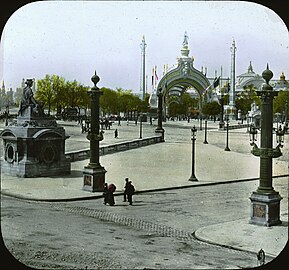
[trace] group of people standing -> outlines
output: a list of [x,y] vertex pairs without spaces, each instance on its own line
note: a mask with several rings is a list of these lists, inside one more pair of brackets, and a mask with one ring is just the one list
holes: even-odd
[[[109,186],[106,182],[104,185],[104,190],[103,194],[104,198],[104,204],[110,204],[108,205],[113,206],[115,205],[114,194],[116,187],[114,184],[109,184]],[[124,194],[124,198],[123,200],[124,202],[128,201],[130,206],[131,204],[132,206],[132,197],[135,192],[135,189],[133,185],[132,186],[132,181],[129,181],[129,178],[125,178]]]

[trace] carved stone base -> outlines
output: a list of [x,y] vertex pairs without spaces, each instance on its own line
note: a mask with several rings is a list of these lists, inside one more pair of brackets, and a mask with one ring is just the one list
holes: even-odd
[[50,164],[42,163],[37,162],[39,161],[23,159],[18,163],[11,163],[7,162],[2,158],[1,163],[2,174],[3,172],[9,175],[14,176],[25,178],[46,177],[65,175],[70,174],[71,168],[71,164],[69,160],[65,159]]
[[282,199],[278,192],[277,192],[270,194],[265,194],[254,192],[253,192],[250,198],[251,202],[251,211],[249,224],[253,224],[265,226],[271,226],[281,224],[280,215],[280,202]]
[[162,142],[166,141],[164,140],[164,136],[165,130],[162,128],[157,127],[155,130],[155,133],[160,133],[162,138]]
[[231,105],[225,105],[224,108],[224,114],[228,116],[227,117],[231,120],[237,120],[237,111],[235,106]]
[[106,170],[102,167],[95,168],[91,168],[88,166],[84,168],[83,175],[83,190],[89,191],[92,192],[101,192],[104,190],[105,176]]

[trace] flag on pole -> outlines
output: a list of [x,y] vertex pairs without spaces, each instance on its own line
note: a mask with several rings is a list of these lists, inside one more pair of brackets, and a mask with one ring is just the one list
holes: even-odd
[[157,71],[157,66],[155,66],[155,74],[156,82],[158,80]]
[[217,79],[216,77],[213,83],[213,88],[215,89],[218,85],[219,87],[220,79],[220,75]]
[[219,77],[214,79],[213,83],[207,87],[203,93],[204,96],[212,86],[214,88],[211,90],[213,90],[218,86],[219,86],[220,79],[220,75]]

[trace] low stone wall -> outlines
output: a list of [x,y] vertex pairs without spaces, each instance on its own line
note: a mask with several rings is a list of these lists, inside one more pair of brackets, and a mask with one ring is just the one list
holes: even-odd
[[[100,156],[117,152],[124,151],[141,147],[145,146],[162,142],[162,137],[160,136],[152,136],[154,137],[150,137],[141,139],[137,139],[129,141],[120,142],[115,144],[103,146],[100,146],[100,150],[99,152]],[[83,160],[88,159],[90,156],[90,149],[88,148],[89,149],[85,149],[77,151],[72,151],[65,153],[65,155],[71,162]]]
[[[249,124],[239,124],[237,125],[229,125],[229,130],[236,129],[246,128],[248,125]],[[223,129],[226,130],[227,128],[227,127],[225,124]]]

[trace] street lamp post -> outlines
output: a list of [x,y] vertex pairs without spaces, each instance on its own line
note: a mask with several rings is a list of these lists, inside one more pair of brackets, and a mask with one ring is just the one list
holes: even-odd
[[227,151],[231,151],[229,147],[229,118],[227,114],[226,118],[225,122],[226,120],[226,146],[224,150]]
[[139,138],[142,139],[142,116],[141,113],[139,117],[140,121],[140,134]]
[[202,130],[202,115],[201,111],[199,115],[200,119],[200,130]]
[[100,130],[99,115],[100,103],[99,101],[100,97],[103,93],[96,85],[100,79],[95,73],[91,79],[94,85],[88,92],[91,97],[91,121],[90,130],[88,131],[87,138],[90,142],[90,161],[88,165],[84,167],[83,174],[84,183],[83,185],[83,189],[89,191],[93,192],[98,191],[103,191],[105,180],[105,176],[106,170],[100,165],[99,158],[99,142],[103,140],[103,134]]
[[158,125],[155,131],[155,133],[161,133],[162,140],[164,143],[164,132],[165,132],[162,126],[163,114],[162,115],[163,109],[163,95],[161,90],[159,90],[157,91],[158,101],[158,107],[157,111],[158,115]]
[[208,144],[207,137],[207,120],[205,120],[205,138],[203,143],[206,144]]
[[220,103],[221,105],[221,115],[219,124],[219,128],[222,129],[224,126],[224,95],[222,91],[221,93]]
[[192,149],[192,172],[190,178],[187,180],[192,181],[198,181],[198,180],[195,175],[195,148],[196,134],[197,130],[195,126],[193,126],[193,128],[191,130]]
[[288,126],[288,101],[286,101],[285,104],[285,113],[284,111],[285,116],[284,119],[285,131],[287,134]]
[[276,148],[272,148],[273,142],[272,143],[273,135],[273,102],[274,96],[278,95],[278,92],[274,92],[272,86],[268,84],[273,75],[267,64],[267,69],[261,74],[265,81],[262,86],[262,90],[256,92],[261,100],[261,132],[260,149],[255,143],[256,139],[252,133],[256,134],[253,128],[251,131],[251,144],[253,147],[251,153],[256,156],[260,157],[259,181],[259,185],[256,191],[253,192],[250,198],[251,202],[250,224],[256,224],[266,226],[270,226],[280,224],[280,202],[282,198],[274,189],[272,185],[272,159],[282,156],[281,149],[283,145],[284,130],[280,127],[276,131],[276,136],[278,144]]

